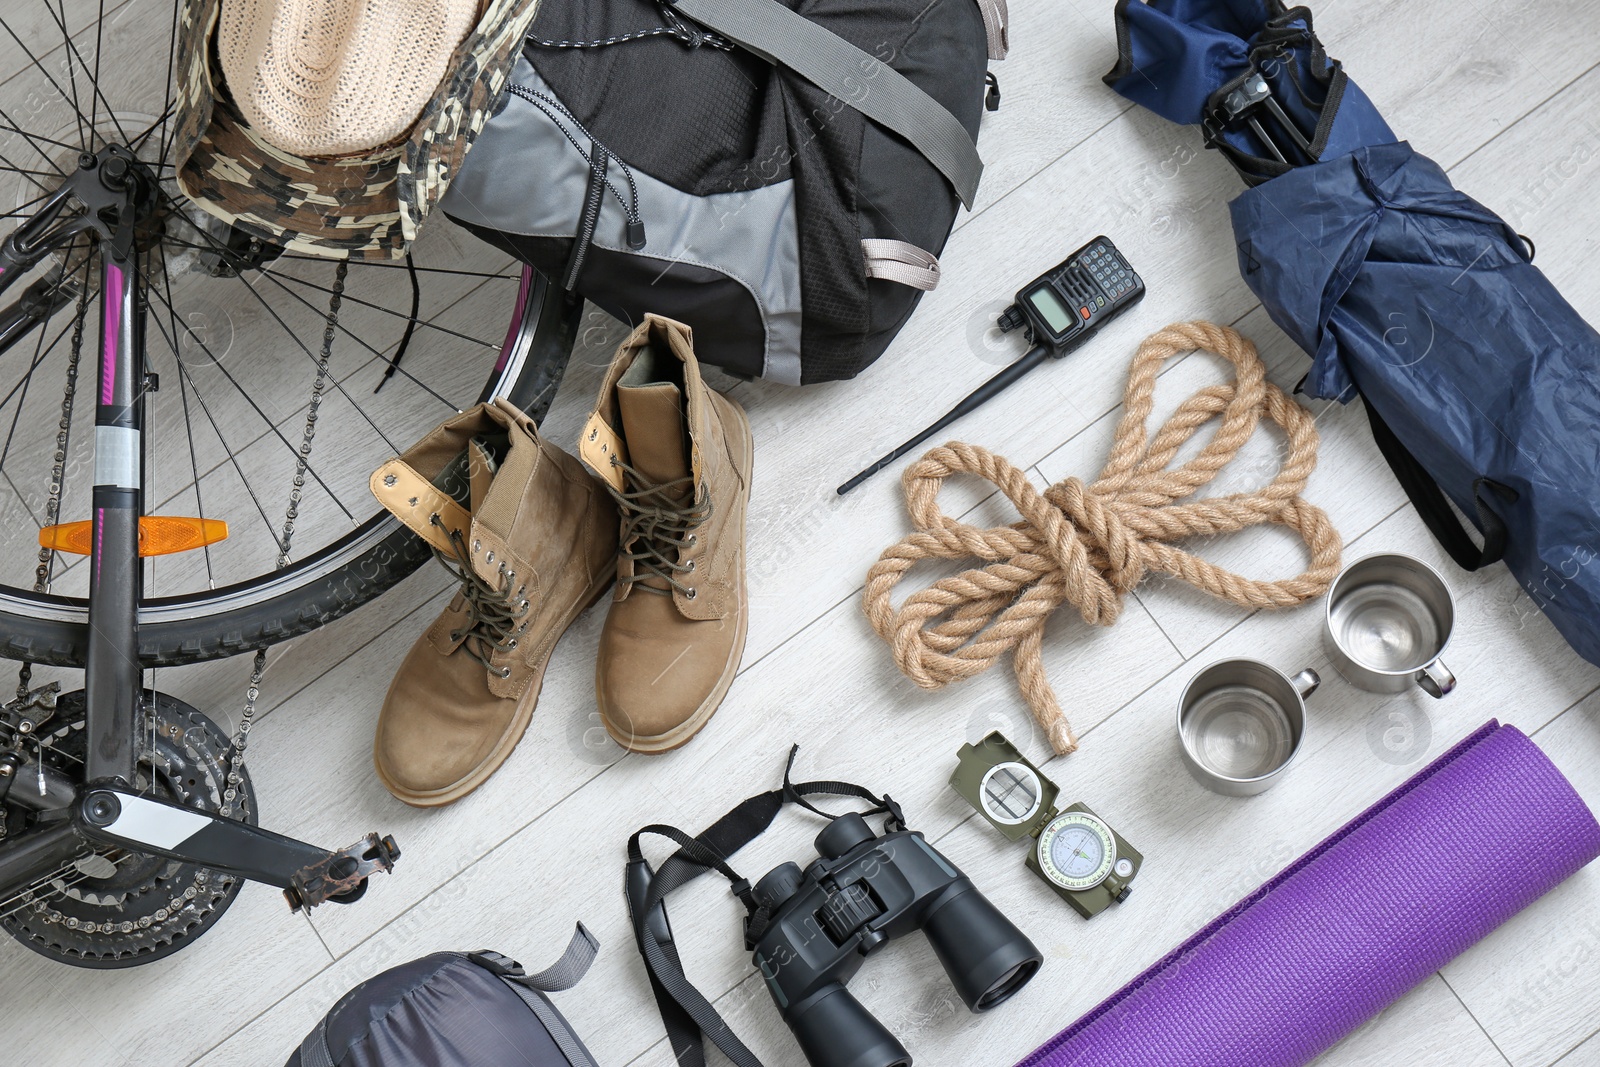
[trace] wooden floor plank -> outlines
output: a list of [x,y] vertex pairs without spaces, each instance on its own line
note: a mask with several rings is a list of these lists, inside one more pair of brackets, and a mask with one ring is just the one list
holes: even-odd
[[1556,1062],[1563,1067],[1595,1067],[1600,1064],[1600,1032],[1599,1032]]
[[[124,975],[82,974],[0,947],[0,994],[21,1060],[236,1065],[279,1062],[341,993],[379,969],[434,949],[491,945],[538,964],[581,918],[607,945],[591,983],[559,1001],[604,1063],[668,1062],[617,890],[626,835],[648,820],[699,828],[745,794],[775,784],[788,744],[801,741],[800,773],[854,778],[901,798],[917,823],[1046,949],[1048,968],[1016,1002],[981,1020],[961,1009],[925,944],[892,945],[851,987],[929,1064],[1011,1062],[1491,714],[1532,730],[1590,799],[1600,796],[1600,672],[1576,659],[1505,572],[1452,577],[1463,625],[1448,657],[1462,688],[1446,701],[1360,694],[1334,676],[1318,643],[1319,608],[1253,616],[1158,578],[1143,586],[1113,630],[1092,629],[1063,611],[1048,630],[1045,667],[1085,740],[1082,752],[1048,770],[1118,825],[1153,860],[1129,903],[1085,925],[1021,869],[1021,854],[973,823],[943,783],[957,745],[999,727],[1041,760],[1047,755],[1005,664],[964,685],[926,694],[901,677],[860,613],[859,586],[869,563],[907,528],[894,468],[842,501],[832,487],[946,408],[1021,350],[989,327],[1011,291],[1103,228],[1145,276],[1151,297],[1082,352],[1051,366],[953,432],[1018,461],[1037,482],[1098,470],[1109,444],[1127,361],[1142,336],[1176,318],[1239,321],[1287,388],[1305,361],[1264,318],[1236,273],[1225,206],[1239,182],[1194,134],[1127,105],[1098,82],[1115,53],[1106,6],[1074,3],[1018,6],[1001,112],[986,117],[981,147],[990,164],[976,214],[963,214],[944,257],[944,279],[882,361],[856,382],[796,391],[757,382],[732,388],[749,411],[760,451],[750,523],[751,633],[745,672],[696,744],[661,760],[626,757],[603,737],[592,706],[592,660],[604,609],[587,612],[557,651],[533,728],[507,767],[474,796],[445,812],[415,812],[391,800],[370,773],[372,725],[396,663],[447,595],[443,573],[431,565],[373,606],[274,653],[251,757],[266,824],[333,845],[371,828],[397,834],[407,856],[358,906],[291,919],[272,891],[254,886],[206,942],[163,964]],[[1583,313],[1600,318],[1593,167],[1600,154],[1592,54],[1572,42],[1600,27],[1600,0],[1561,0],[1542,9],[1332,0],[1316,7],[1319,30],[1397,129],[1540,244],[1540,262]],[[1600,987],[1589,980],[1587,928],[1570,917],[1594,912],[1600,883],[1586,871],[1332,1051],[1320,1065],[1600,1063],[1593,1025]],[[1310,746],[1284,786],[1248,803],[1211,796],[1184,777],[1172,748],[1172,701],[1201,663],[1235,653],[1324,670]],[[1356,411],[1313,404],[1325,444],[1309,490],[1360,551],[1396,548],[1443,562],[1381,465]],[[798,1059],[739,946],[733,900],[708,881],[673,903],[691,974],[770,1063]],[[570,446],[624,327],[592,312],[545,432]],[[160,686],[222,715],[237,712],[247,661],[162,672]],[[1203,547],[1208,556],[1252,573],[1292,573],[1301,558],[1293,540],[1249,535]],[[747,874],[807,853],[815,822],[786,814],[778,831],[736,860]],[[281,426],[296,428],[304,395],[258,363],[247,370]],[[945,510],[987,523],[1009,520],[1005,503],[966,483],[949,488]],[[1166,408],[1217,372],[1194,358],[1171,367],[1158,394]],[[1271,474],[1272,448],[1253,446],[1223,488]],[[366,454],[338,469],[341,489],[357,495],[372,461]],[[192,1007],[180,1040],[156,1025],[178,999]],[[414,367],[450,359],[451,345],[419,340]],[[30,419],[28,447],[48,447],[53,422]],[[444,312],[471,317],[480,305],[469,300]],[[215,499],[244,506],[237,485]],[[399,391],[379,400],[410,410]]]

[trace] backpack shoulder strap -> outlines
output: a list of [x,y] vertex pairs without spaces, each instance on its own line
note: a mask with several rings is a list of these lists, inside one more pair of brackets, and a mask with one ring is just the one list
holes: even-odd
[[668,0],[678,13],[725,37],[767,61],[788,68],[872,120],[908,139],[951,183],[963,204],[971,210],[984,166],[971,136],[952,114],[917,85],[879,59],[775,0]]

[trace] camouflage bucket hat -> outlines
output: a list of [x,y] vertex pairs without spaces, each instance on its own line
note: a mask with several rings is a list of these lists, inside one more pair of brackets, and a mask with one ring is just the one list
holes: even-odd
[[185,195],[201,208],[242,231],[299,252],[328,256],[379,259],[403,257],[424,217],[439,200],[501,95],[540,0],[486,0],[479,21],[454,51],[443,79],[405,139],[360,153],[328,158],[302,157],[269,144],[245,122],[225,92],[214,39],[222,0],[184,0],[177,72],[177,180]]

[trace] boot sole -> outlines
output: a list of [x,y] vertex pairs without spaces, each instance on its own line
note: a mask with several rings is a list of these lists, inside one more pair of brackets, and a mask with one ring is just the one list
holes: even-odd
[[484,784],[507,760],[520,742],[530,724],[541,692],[545,673],[556,648],[577,618],[601,599],[612,585],[615,577],[613,570],[607,568],[563,620],[560,634],[538,668],[538,683],[531,686],[519,703],[515,716],[489,757],[468,775],[450,786],[428,791],[412,791],[394,783],[374,757],[374,766],[377,776],[388,791],[399,800],[413,807],[428,808],[447,806],[463,798]]
[[[674,750],[684,745],[703,729],[720,706],[735,678],[741,665],[748,629],[748,607],[744,565],[742,560],[738,575],[738,629],[729,660],[711,693],[694,714],[674,728],[661,734],[648,736],[620,735],[602,712],[601,719],[608,736],[625,750],[641,754],[660,754]],[[743,482],[738,508],[738,538],[744,543],[747,508],[753,469],[753,437],[747,417],[742,408],[735,405],[743,450],[742,460],[739,466]]]

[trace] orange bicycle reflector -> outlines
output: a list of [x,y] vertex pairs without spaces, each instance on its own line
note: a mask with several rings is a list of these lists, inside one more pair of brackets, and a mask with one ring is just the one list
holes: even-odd
[[[227,523],[221,520],[170,516],[142,516],[139,521],[139,556],[146,557],[178,553],[203,547],[224,540],[229,534]],[[94,523],[86,520],[40,528],[39,543],[44,548],[67,553],[90,555]]]

